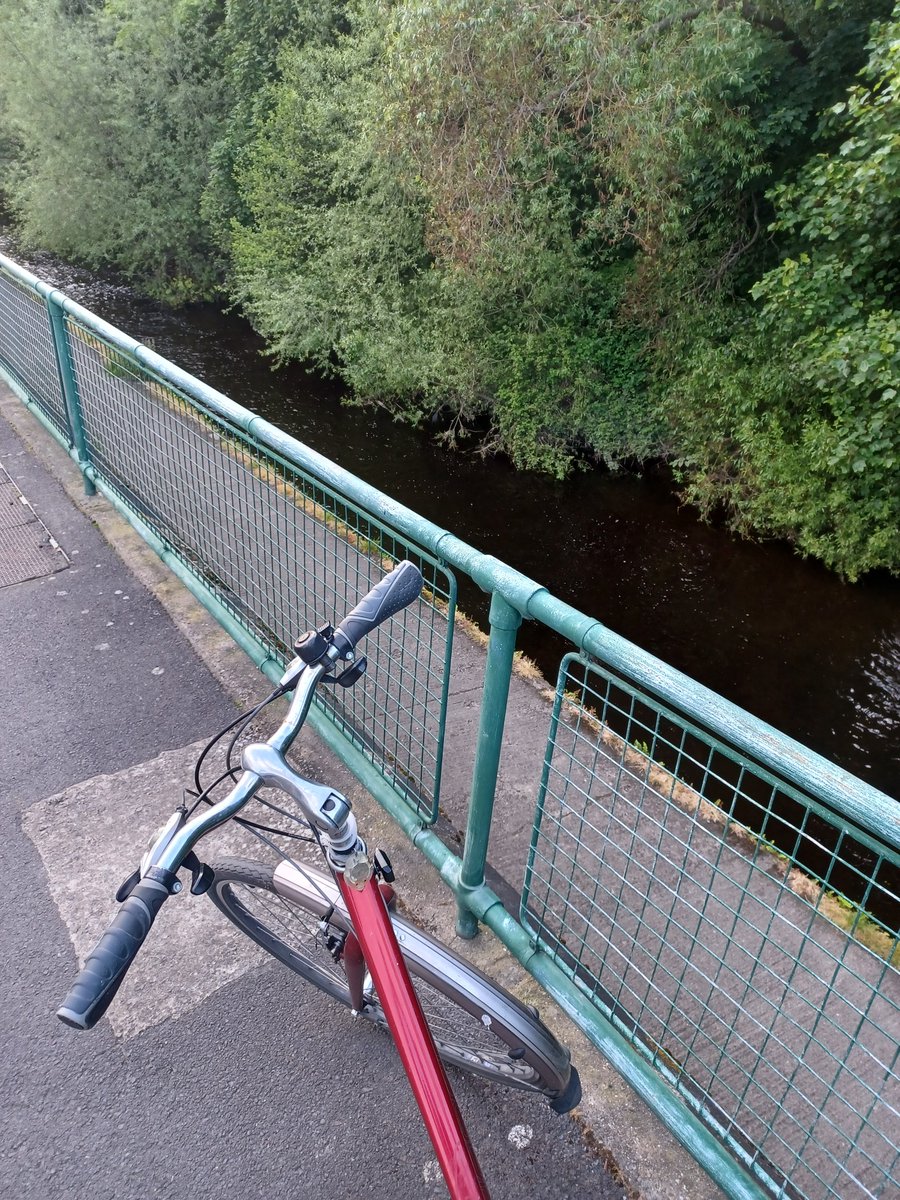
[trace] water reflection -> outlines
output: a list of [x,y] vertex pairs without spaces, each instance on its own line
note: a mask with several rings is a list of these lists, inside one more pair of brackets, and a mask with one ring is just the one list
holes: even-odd
[[891,632],[886,634],[880,643],[873,651],[868,662],[861,665],[861,684],[849,688],[854,714],[851,730],[854,747],[862,753],[869,753],[868,748],[874,743],[879,744],[886,759],[893,767],[896,779],[900,779],[900,634]]

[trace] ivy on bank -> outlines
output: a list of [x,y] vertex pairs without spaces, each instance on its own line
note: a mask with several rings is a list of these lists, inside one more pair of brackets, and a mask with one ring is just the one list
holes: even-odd
[[792,178],[769,193],[777,214],[771,229],[782,234],[791,252],[752,285],[753,304],[731,305],[719,314],[719,330],[710,325],[671,385],[666,402],[675,407],[684,429],[682,466],[689,498],[705,511],[724,502],[741,528],[794,539],[800,548],[853,579],[868,569],[900,566],[900,317],[896,309],[900,278],[900,18],[877,27],[862,81],[824,115],[816,142],[828,148],[813,155]]

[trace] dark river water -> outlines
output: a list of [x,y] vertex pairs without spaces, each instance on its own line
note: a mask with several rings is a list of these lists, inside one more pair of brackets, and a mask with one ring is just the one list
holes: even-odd
[[[442,449],[429,431],[412,430],[379,411],[342,404],[339,389],[295,368],[273,370],[258,338],[243,320],[209,306],[171,312],[137,295],[128,287],[41,255],[24,256],[11,248],[4,251],[104,318],[431,520],[544,584],[559,597],[891,795],[900,793],[900,581],[877,575],[852,586],[779,544],[756,545],[699,522],[693,510],[680,506],[665,472],[637,478],[585,471],[563,482],[513,470],[506,461]],[[527,622],[518,643],[554,680],[562,647],[547,631]],[[481,618],[480,594],[461,591],[460,607]]]

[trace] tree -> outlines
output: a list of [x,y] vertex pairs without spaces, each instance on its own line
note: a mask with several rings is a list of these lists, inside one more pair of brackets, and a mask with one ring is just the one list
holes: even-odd
[[[377,401],[405,420],[434,422],[451,442],[470,435],[524,467],[563,475],[574,466],[675,458],[689,496],[707,513],[724,509],[735,528],[787,537],[848,575],[895,562],[896,344],[895,140],[896,58],[890,0],[610,0],[184,0],[0,0],[0,145],[7,202],[27,238],[91,263],[116,265],[153,293],[175,302],[213,296],[223,287],[245,310],[277,355],[341,374],[356,401]],[[851,92],[873,18],[881,21],[865,77]]]
[[4,9],[0,86],[7,127],[21,146],[21,156],[6,192],[24,239],[96,265],[113,264],[157,295],[177,303],[214,294],[218,283],[218,265],[200,215],[199,200],[208,175],[207,156],[221,116],[221,87],[214,46],[222,9],[219,0],[112,0],[102,5],[68,5],[27,0],[20,6]]
[[782,235],[792,251],[753,286],[754,307],[743,312],[738,333],[722,345],[709,338],[694,357],[691,370],[672,388],[679,410],[693,417],[706,412],[689,438],[685,463],[690,495],[705,510],[724,500],[736,525],[794,539],[800,548],[852,578],[877,566],[900,571],[900,489],[896,488],[900,451],[900,323],[896,307],[900,277],[900,121],[900,5],[890,20],[873,26],[870,57],[859,84],[823,115],[818,139],[830,148],[809,158],[792,181],[779,184],[769,194],[777,214],[771,230]]
[[279,58],[282,46],[326,43],[341,22],[341,0],[317,0],[313,3],[294,0],[228,0],[216,41],[216,53],[222,71],[225,114],[209,153],[209,176],[201,199],[201,211],[218,249],[230,258],[232,221],[246,224],[249,215],[236,182],[238,175],[245,169],[250,149],[273,104],[280,73]]

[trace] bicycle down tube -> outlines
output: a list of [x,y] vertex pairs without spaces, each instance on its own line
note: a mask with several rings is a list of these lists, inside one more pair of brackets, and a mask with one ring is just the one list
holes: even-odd
[[338,882],[403,1064],[452,1197],[469,1200],[488,1200],[488,1191],[448,1080],[405,965],[384,900],[373,878],[359,891],[342,874],[338,874]]
[[350,672],[356,644],[364,635],[419,596],[423,578],[413,563],[403,562],[384,578],[327,637],[320,631],[306,633],[297,643],[298,656],[288,667],[278,691],[294,693],[285,719],[268,742],[248,745],[240,756],[244,772],[226,797],[190,821],[182,807],[161,831],[137,872],[120,889],[121,908],[82,969],[58,1013],[63,1022],[77,1029],[90,1029],[105,1012],[146,937],[164,900],[182,889],[176,873],[184,865],[194,872],[193,892],[207,889],[203,874],[210,870],[197,861],[192,850],[202,836],[237,814],[263,786],[278,786],[295,800],[325,850],[381,1004],[453,1200],[489,1200],[487,1187],[409,974],[370,859],[347,800],[332,789],[311,784],[295,773],[282,757],[303,725],[318,683],[341,663]]

